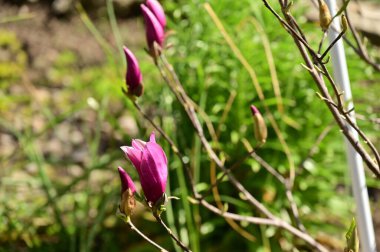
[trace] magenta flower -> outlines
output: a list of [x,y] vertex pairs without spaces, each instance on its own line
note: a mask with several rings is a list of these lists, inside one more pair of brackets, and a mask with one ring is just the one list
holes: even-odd
[[126,216],[130,216],[131,215],[133,210],[136,205],[136,202],[134,196],[136,189],[134,184],[132,180],[126,172],[120,167],[118,167],[118,171],[120,176],[121,184],[121,202],[119,206],[120,212],[126,215]]
[[123,47],[127,62],[126,83],[128,87],[128,93],[137,96],[141,96],[143,92],[142,77],[138,62],[136,58],[132,52],[126,47],[125,46]]
[[163,8],[160,3],[156,0],[147,0],[146,3],[146,5],[151,11],[155,16],[161,25],[164,30],[166,26],[166,17]]
[[160,46],[162,47],[164,40],[165,36],[164,32],[164,28],[158,19],[148,7],[143,4],[140,5],[142,10],[145,22],[146,36],[147,41],[149,49],[152,50],[153,46],[154,41],[155,42]]
[[144,192],[146,198],[148,202],[152,202],[153,206],[164,194],[166,186],[167,180],[168,171],[167,166],[167,158],[161,146],[156,143],[154,133],[152,133],[150,137],[150,141],[146,142],[136,139],[132,140],[132,146],[122,146],[121,148],[132,163],[138,172],[142,188]]

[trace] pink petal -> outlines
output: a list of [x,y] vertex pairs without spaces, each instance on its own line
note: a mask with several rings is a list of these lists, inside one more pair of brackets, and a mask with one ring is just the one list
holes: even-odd
[[139,139],[133,139],[132,142],[132,147],[141,151],[145,148],[146,142],[143,141]]
[[146,36],[149,49],[153,47],[153,43],[155,42],[162,47],[164,40],[165,35],[163,27],[149,8],[147,8],[144,4],[140,4],[144,16],[146,32]]
[[166,24],[166,19],[165,14],[163,8],[160,3],[156,0],[147,0],[146,3],[147,7],[151,10],[156,17],[158,21],[159,21],[163,28],[165,28]]
[[120,147],[124,152],[127,156],[129,160],[130,160],[137,170],[139,172],[141,164],[142,152],[142,151],[133,148],[128,146],[123,146],[121,147]]
[[167,168],[167,159],[165,154],[161,147],[157,143],[148,142],[144,150],[142,155],[140,177],[141,184],[144,191],[144,193],[148,200],[154,203],[160,198],[165,191],[167,180],[168,171]]
[[149,142],[157,143],[156,142],[155,138],[155,134],[153,131],[150,136],[150,141]]
[[134,184],[132,180],[128,174],[127,174],[123,168],[119,166],[118,169],[121,181],[122,189],[122,193],[129,188],[129,190],[130,188],[132,193],[136,192],[136,189]]

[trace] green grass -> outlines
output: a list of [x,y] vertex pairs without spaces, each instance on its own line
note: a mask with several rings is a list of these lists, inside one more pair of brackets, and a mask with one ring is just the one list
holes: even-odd
[[[34,251],[156,251],[114,217],[118,202],[119,183],[116,168],[121,164],[137,182],[137,174],[124,157],[118,146],[129,145],[132,137],[146,139],[153,128],[138,116],[131,103],[122,96],[124,64],[120,63],[120,49],[105,39],[85,13],[80,11],[81,18],[106,53],[107,58],[103,65],[81,68],[76,67],[77,55],[65,50],[51,67],[49,81],[44,80],[31,84],[38,89],[45,87],[50,93],[47,99],[35,100],[33,94],[10,92],[12,85],[21,85],[20,76],[25,70],[25,57],[15,34],[7,35],[0,41],[12,46],[18,65],[0,65],[9,69],[0,71],[0,106],[1,110],[0,129],[11,137],[15,148],[13,152],[0,158],[1,173],[0,196],[0,251],[18,251],[24,249]],[[221,128],[219,143],[212,143],[219,155],[225,157],[227,167],[247,153],[241,141],[245,137],[254,146],[253,125],[249,107],[253,103],[262,111],[264,104],[269,106],[290,148],[297,168],[303,160],[318,136],[332,122],[332,117],[323,103],[315,94],[317,89],[306,70],[301,67],[301,59],[290,37],[263,7],[260,1],[209,1],[236,44],[255,71],[266,98],[261,104],[249,75],[229,47],[205,10],[200,0],[187,1],[165,1],[165,8],[169,18],[168,28],[175,32],[166,40],[173,45],[165,53],[174,67],[188,94],[207,114],[215,128]],[[320,145],[316,154],[307,160],[306,169],[297,169],[294,194],[305,226],[314,235],[323,233],[341,240],[354,214],[353,202],[348,189],[348,168],[345,161],[343,139],[335,125]],[[273,251],[280,251],[278,237],[283,235],[289,244],[295,242],[290,235],[269,227],[261,227],[239,223],[256,238],[256,242],[249,242],[233,231],[223,219],[188,201],[190,190],[180,162],[160,137],[158,142],[164,146],[169,160],[169,183],[168,194],[179,197],[180,201],[171,201],[165,219],[176,234],[195,251]],[[145,55],[142,45],[134,50],[139,60],[144,76],[145,92],[138,102],[163,127],[189,159],[198,188],[205,189],[210,182],[210,162],[183,110],[160,77],[151,60]],[[287,204],[283,186],[251,159],[235,171],[236,176],[252,194],[279,216],[288,219]],[[379,93],[377,82],[380,76],[348,49],[347,55],[357,112],[372,117],[378,115],[380,104],[375,94]],[[256,18],[264,28],[270,42],[284,103],[284,114],[278,111],[266,56],[261,39],[251,22],[252,17]],[[281,173],[288,173],[288,161],[273,130],[270,126],[268,142],[257,152]],[[135,224],[157,242],[172,251],[175,245],[144,209],[138,209],[134,218]],[[222,199],[232,211],[240,214],[257,215],[227,181],[218,186]],[[110,0],[106,8],[117,45],[122,44],[117,23]],[[366,121],[358,122],[379,147],[378,126]],[[302,26],[316,42],[322,35],[317,25],[301,22]],[[231,91],[237,94],[226,120],[219,123]],[[128,118],[136,123],[135,133],[122,123],[121,118]],[[59,139],[60,149],[46,147],[53,139]],[[81,141],[70,140],[74,132],[81,132]],[[59,86],[59,95],[52,96],[54,84]],[[42,128],[35,125],[37,118],[43,123]],[[294,10],[297,18],[302,15],[302,10]],[[61,132],[68,132],[62,140]],[[203,118],[203,128],[208,132]]]

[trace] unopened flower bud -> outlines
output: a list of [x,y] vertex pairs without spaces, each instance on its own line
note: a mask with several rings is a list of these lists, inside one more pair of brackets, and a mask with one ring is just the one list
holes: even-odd
[[134,184],[132,180],[126,172],[120,167],[118,167],[121,183],[121,201],[119,207],[120,212],[125,215],[129,217],[133,212],[133,208],[134,209],[136,205],[136,201],[134,195],[136,191],[135,185]]
[[343,14],[342,15],[341,17],[342,29],[344,33],[348,28],[348,24],[346,16]]
[[153,13],[146,5],[142,4],[141,5],[141,10],[142,10],[145,22],[146,36],[148,47],[151,52],[151,54],[154,50],[154,42],[156,42],[162,48],[163,44],[165,36],[164,29],[162,25],[158,20],[156,16]]
[[323,31],[325,32],[328,28],[331,22],[332,18],[328,7],[324,1],[325,0],[318,0],[319,6],[319,11],[320,25]]
[[267,138],[267,128],[264,119],[258,109],[253,105],[251,105],[251,111],[253,116],[254,122],[254,132],[256,140],[260,142],[261,143],[265,143]]
[[165,29],[166,25],[166,17],[163,8],[160,3],[156,0],[147,0],[146,2],[146,6],[150,9],[157,19],[164,29]]
[[143,91],[142,76],[138,62],[136,58],[132,52],[126,47],[125,46],[123,47],[126,58],[127,63],[126,82],[128,89],[128,93],[130,94],[138,97],[142,95]]

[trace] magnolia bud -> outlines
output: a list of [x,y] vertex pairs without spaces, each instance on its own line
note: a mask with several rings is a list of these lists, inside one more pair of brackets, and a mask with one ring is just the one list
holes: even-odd
[[264,143],[266,142],[267,136],[267,128],[264,119],[258,109],[253,105],[251,105],[251,111],[253,116],[254,122],[254,132],[256,140],[263,144]]
[[154,42],[158,44],[161,48],[163,46],[165,38],[164,27],[162,26],[160,22],[154,14],[146,5],[142,4],[140,5],[144,18],[145,22],[146,36],[148,47],[150,51],[154,50]]
[[325,32],[328,28],[331,22],[332,18],[328,7],[324,1],[325,0],[318,0],[319,6],[319,11],[320,25],[323,31]]
[[146,3],[146,5],[152,12],[156,17],[158,21],[159,21],[163,28],[165,28],[166,24],[166,17],[163,8],[160,3],[156,0],[147,0]]
[[130,94],[138,97],[142,95],[143,91],[142,76],[140,68],[137,60],[135,56],[128,48],[124,46],[123,49],[126,57],[127,65],[126,78],[126,82],[128,89],[128,93]]
[[132,180],[126,172],[120,167],[118,169],[120,177],[121,183],[121,201],[119,207],[120,212],[128,217],[131,215],[136,205],[136,202],[134,196],[136,189],[134,184]]
[[348,28],[348,24],[346,16],[343,14],[341,17],[342,29],[344,33]]

